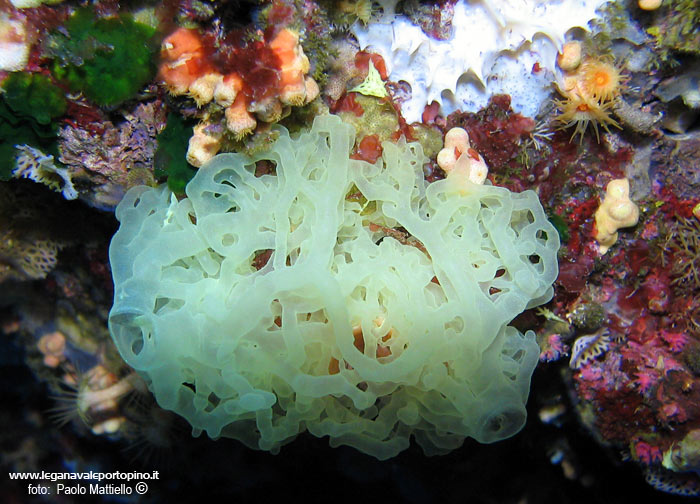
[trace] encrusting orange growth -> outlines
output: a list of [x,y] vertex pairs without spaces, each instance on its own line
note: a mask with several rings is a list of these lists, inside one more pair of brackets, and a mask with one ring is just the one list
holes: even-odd
[[618,97],[623,83],[623,78],[618,69],[610,63],[598,59],[586,58],[575,71],[569,72],[564,76],[562,84],[558,89],[565,99],[555,101],[561,113],[555,119],[562,124],[562,128],[575,127],[572,139],[578,135],[581,142],[589,123],[593,126],[598,142],[599,138],[598,124],[609,132],[609,126],[620,128],[619,124],[610,117],[609,111]]
[[[159,70],[159,77],[172,95],[188,95],[194,99],[199,108],[213,102],[223,109],[227,128],[235,139],[239,140],[254,131],[258,121],[273,123],[289,113],[289,107],[306,105],[320,94],[317,83],[307,75],[310,70],[310,64],[299,42],[299,35],[286,27],[274,33],[257,33],[260,39],[249,42],[229,42],[234,36],[219,39],[192,29],[179,28],[163,41],[161,53],[162,61]],[[196,155],[187,156],[200,165],[216,153],[215,149],[199,149]]]
[[220,85],[217,85],[214,91],[214,99],[216,103],[223,107],[228,107],[233,104],[238,94],[243,88],[243,81],[241,77],[233,73],[224,76]]
[[161,55],[163,62],[159,69],[159,76],[173,96],[187,93],[191,85],[201,76],[213,70],[202,63],[204,56],[202,43],[196,30],[191,29],[179,28],[165,39],[162,44]]
[[254,117],[250,114],[246,108],[246,103],[245,98],[241,95],[229,106],[225,110],[226,125],[229,131],[233,133],[236,138],[242,138],[253,131],[257,125],[257,122]]
[[303,104],[306,98],[306,92],[304,79],[304,75],[308,73],[310,68],[310,64],[308,59],[304,54],[299,42],[299,38],[296,33],[286,29],[281,31],[270,43],[270,47],[275,55],[280,59],[280,100],[286,104],[298,106]]

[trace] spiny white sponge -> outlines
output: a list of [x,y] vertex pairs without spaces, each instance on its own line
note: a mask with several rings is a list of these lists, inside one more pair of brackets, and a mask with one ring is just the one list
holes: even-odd
[[[596,17],[596,10],[608,0],[459,0],[454,8],[452,38],[443,41],[431,38],[404,16],[391,17],[384,15],[378,22],[364,26],[358,22],[351,28],[361,47],[377,52],[384,57],[392,81],[405,81],[411,85],[413,97],[402,105],[403,116],[410,122],[418,121],[426,104],[436,101],[441,104],[443,115],[457,110],[476,111],[487,104],[489,96],[500,93],[511,94],[513,109],[525,115],[534,116],[550,91],[549,85],[554,79],[556,55],[563,45],[567,32],[574,27],[587,28],[589,21]],[[532,71],[536,63],[540,66],[540,71]]]

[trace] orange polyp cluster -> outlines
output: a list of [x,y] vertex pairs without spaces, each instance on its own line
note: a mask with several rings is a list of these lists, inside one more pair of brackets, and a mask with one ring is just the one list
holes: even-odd
[[286,104],[298,106],[303,104],[306,97],[305,80],[304,75],[309,72],[310,65],[308,59],[304,54],[299,42],[298,35],[290,30],[283,30],[270,42],[270,47],[275,55],[280,59],[280,70],[279,74],[280,84],[280,101]]
[[605,102],[613,100],[620,92],[621,76],[618,70],[612,64],[597,60],[587,59],[583,63],[579,71],[581,74],[581,86],[586,94],[600,101]]
[[233,132],[236,137],[241,138],[254,130],[257,124],[257,122],[253,116],[249,113],[246,107],[246,101],[242,94],[235,99],[231,105],[226,108],[225,112],[226,124],[228,129]]
[[609,111],[618,97],[623,83],[623,79],[618,69],[610,63],[591,58],[587,58],[573,71],[566,73],[559,91],[566,98],[556,102],[561,112],[556,120],[563,124],[562,128],[575,127],[572,139],[579,134],[581,142],[589,123],[593,125],[598,141],[599,139],[598,124],[608,131],[610,125],[620,128],[619,124],[609,116]]
[[[179,28],[164,40],[161,53],[162,61],[159,71],[159,77],[173,95],[190,95],[200,107],[212,102],[225,109],[226,125],[235,138],[239,140],[254,131],[258,120],[269,123],[277,121],[284,116],[290,106],[300,106],[308,103],[319,95],[319,88],[315,81],[307,75],[310,69],[310,64],[301,47],[298,34],[286,27],[267,37],[257,33],[263,39],[248,43],[228,44],[226,39],[216,39],[210,35],[202,35],[198,30]],[[191,159],[202,160],[202,155],[192,155]]]

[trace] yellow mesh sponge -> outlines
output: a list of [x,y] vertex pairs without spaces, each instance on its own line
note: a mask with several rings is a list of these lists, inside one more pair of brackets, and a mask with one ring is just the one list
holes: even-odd
[[[329,436],[331,446],[349,445],[383,460],[407,448],[412,435],[428,454],[445,453],[461,445],[466,436],[488,443],[513,435],[524,425],[529,384],[539,353],[532,330],[524,334],[507,324],[522,310],[550,300],[557,269],[558,236],[532,190],[517,195],[503,188],[474,184],[463,192],[444,180],[427,185],[422,172],[426,160],[418,144],[384,142],[383,157],[374,164],[348,158],[355,139],[353,129],[335,116],[317,117],[311,130],[293,139],[283,127],[270,150],[251,157],[224,153],[203,166],[187,186],[185,199],[178,200],[165,188],[133,188],[115,211],[121,225],[109,248],[115,287],[115,302],[110,315],[110,331],[124,359],[145,377],[160,405],[187,418],[196,433],[237,438],[250,447],[275,452],[305,429],[315,436]],[[345,197],[359,190],[363,197]]]

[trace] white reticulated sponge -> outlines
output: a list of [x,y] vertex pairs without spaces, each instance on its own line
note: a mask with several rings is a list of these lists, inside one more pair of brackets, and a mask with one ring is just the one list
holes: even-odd
[[458,110],[475,111],[487,104],[489,96],[500,93],[511,94],[513,108],[525,115],[534,116],[543,100],[550,94],[549,86],[554,79],[556,54],[561,49],[568,31],[577,27],[587,29],[589,21],[596,17],[596,10],[608,0],[458,0],[454,8],[453,33],[449,40],[438,40],[431,38],[404,16],[383,16],[380,21],[366,26],[357,23],[351,28],[361,47],[377,52],[385,59],[392,82],[405,81],[412,86],[412,98],[402,104],[403,115],[410,122],[419,120],[425,105],[435,101],[441,103],[443,115]]

